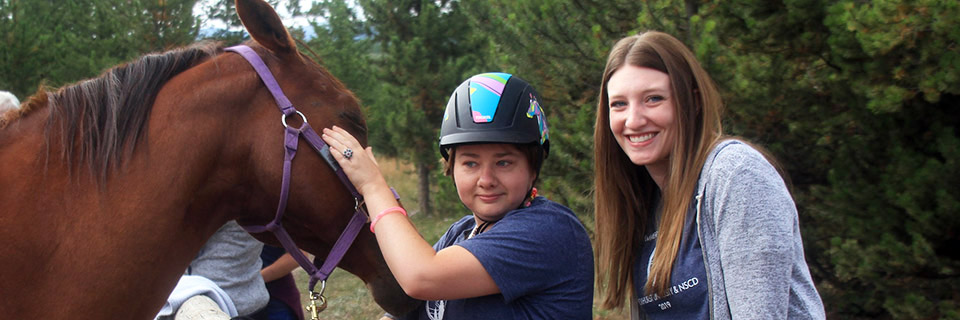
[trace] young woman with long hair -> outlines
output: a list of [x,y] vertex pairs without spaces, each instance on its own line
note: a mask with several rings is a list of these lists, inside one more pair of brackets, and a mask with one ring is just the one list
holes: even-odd
[[749,319],[824,318],[823,306],[805,262],[796,206],[781,176],[758,148],[740,139],[724,135],[721,123],[722,103],[718,89],[692,53],[683,43],[668,34],[652,31],[621,39],[610,51],[601,85],[595,129],[595,198],[597,283],[604,308],[620,308],[628,299],[633,318],[670,319]]

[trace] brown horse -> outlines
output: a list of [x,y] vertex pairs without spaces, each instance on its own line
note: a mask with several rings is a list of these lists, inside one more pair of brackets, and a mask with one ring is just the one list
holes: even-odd
[[[202,43],[142,58],[110,69],[98,78],[83,81],[54,92],[41,92],[30,98],[21,111],[3,114],[0,120],[0,316],[7,319],[150,319],[157,313],[184,270],[208,237],[229,220],[238,220],[241,225],[262,225],[272,221],[280,195],[284,131],[278,106],[253,69],[239,54],[225,52],[215,43]],[[321,66],[302,55],[272,8],[262,0],[237,0],[237,12],[255,42],[248,43],[270,68],[288,98],[315,128],[341,126],[363,140],[367,128],[356,97]],[[327,163],[309,149],[293,160],[289,198],[282,224],[301,248],[322,258],[328,253],[354,212],[354,200]],[[372,233],[362,231],[338,266],[360,277],[369,287],[376,302],[389,312],[401,314],[416,306],[402,291],[387,268]],[[255,234],[264,242],[278,244],[272,234]]]

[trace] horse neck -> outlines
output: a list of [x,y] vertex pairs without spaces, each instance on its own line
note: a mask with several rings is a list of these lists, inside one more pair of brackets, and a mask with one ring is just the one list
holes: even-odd
[[[38,292],[61,292],[63,296],[78,297],[63,307],[97,319],[123,313],[133,318],[145,318],[153,315],[134,316],[122,310],[150,310],[160,305],[186,267],[209,236],[219,227],[236,216],[242,206],[251,204],[250,190],[243,184],[243,144],[229,139],[230,127],[243,113],[223,112],[225,107],[212,103],[207,95],[189,95],[190,90],[209,92],[211,96],[224,96],[213,91],[221,88],[192,80],[190,70],[170,81],[157,98],[145,136],[132,154],[110,172],[104,183],[84,166],[70,166],[59,161],[57,150],[43,151],[47,146],[42,130],[46,111],[24,119],[0,132],[0,161],[18,170],[4,170],[0,175],[3,226],[16,232],[0,232],[0,240],[9,245],[0,247],[0,253],[6,260],[28,262],[6,264],[0,276],[1,311],[18,304],[16,288],[38,288]],[[19,318],[40,318],[44,314],[30,314]],[[113,292],[91,295],[87,292]]]

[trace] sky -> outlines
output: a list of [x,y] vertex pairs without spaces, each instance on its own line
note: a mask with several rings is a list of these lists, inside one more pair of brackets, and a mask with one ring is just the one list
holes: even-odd
[[[292,17],[286,6],[286,0],[283,0],[277,8],[275,8],[278,14],[287,28],[300,27],[307,29],[306,27],[311,26],[307,17]],[[201,0],[194,6],[193,10],[194,16],[202,16],[206,13],[206,8],[210,6],[213,0]],[[208,20],[204,19],[201,29],[222,29],[226,26],[222,21],[216,20]],[[308,10],[312,7],[313,0],[298,0],[301,8],[304,12]]]

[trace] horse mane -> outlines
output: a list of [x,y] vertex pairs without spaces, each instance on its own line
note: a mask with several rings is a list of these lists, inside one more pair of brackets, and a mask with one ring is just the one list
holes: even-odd
[[23,109],[15,117],[45,106],[50,108],[50,115],[46,123],[45,134],[49,149],[51,136],[59,135],[59,143],[62,147],[61,157],[72,171],[74,156],[81,163],[86,162],[92,173],[98,175],[101,182],[106,180],[108,169],[120,162],[135,149],[136,143],[146,132],[146,125],[156,97],[162,86],[174,76],[222,52],[222,47],[218,42],[205,41],[163,52],[144,55],[134,61],[113,67],[103,72],[99,77],[86,80],[61,88],[53,93],[42,88],[23,105]]
[[[160,53],[147,54],[133,61],[110,68],[97,77],[66,86],[54,91],[43,85],[39,86],[38,91],[20,106],[20,110],[0,114],[0,129],[36,110],[46,107],[51,109],[44,133],[46,138],[48,151],[54,139],[58,139],[61,147],[61,158],[72,172],[75,165],[86,163],[91,173],[96,175],[101,183],[105,181],[110,168],[119,164],[134,151],[138,141],[146,133],[146,127],[157,93],[168,80],[180,73],[222,52],[223,48],[219,42],[203,41],[194,44]],[[347,121],[343,123],[354,128],[359,138],[366,137],[367,129],[362,115],[356,110],[339,112],[338,116]],[[312,66],[317,69],[344,98],[358,102],[357,96],[321,65],[314,60]],[[259,46],[251,40],[244,42],[257,50]],[[319,57],[311,50],[318,61]]]

